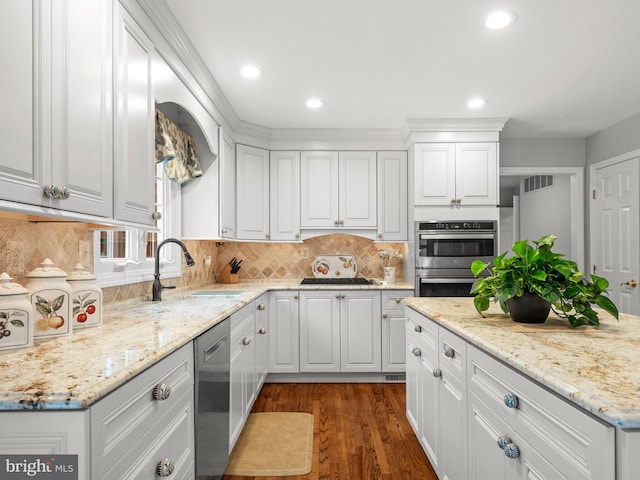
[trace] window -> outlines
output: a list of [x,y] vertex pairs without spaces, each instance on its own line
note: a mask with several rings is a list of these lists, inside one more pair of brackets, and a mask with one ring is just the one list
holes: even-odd
[[[156,228],[152,230],[138,229],[134,228],[101,230],[94,231],[94,272],[97,278],[97,284],[104,287],[143,282],[153,280],[155,253],[158,244],[168,237],[180,237],[180,185],[168,179],[164,172],[163,163],[156,166],[156,210],[160,215],[160,219],[156,220]],[[182,276],[182,254],[178,245],[168,244],[160,252],[161,275],[163,279]]]

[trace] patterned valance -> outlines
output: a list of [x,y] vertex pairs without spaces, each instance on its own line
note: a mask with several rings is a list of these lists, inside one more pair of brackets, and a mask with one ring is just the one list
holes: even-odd
[[155,142],[155,159],[156,163],[164,162],[164,167],[166,175],[172,180],[182,184],[190,180],[203,174],[202,168],[199,161],[193,138],[181,129],[163,114],[160,110],[156,109]]

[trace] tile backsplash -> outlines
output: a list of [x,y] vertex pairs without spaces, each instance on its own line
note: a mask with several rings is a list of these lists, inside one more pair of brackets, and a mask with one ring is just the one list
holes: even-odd
[[[401,252],[406,259],[406,243],[378,243],[356,236],[344,234],[330,234],[309,239],[302,243],[260,243],[205,240],[186,240],[185,244],[197,264],[191,268],[184,268],[181,279],[171,279],[166,282],[179,287],[204,285],[216,281],[220,270],[234,257],[243,261],[239,276],[241,281],[291,279],[312,277],[311,265],[316,254],[354,254],[358,268],[357,277],[381,278],[383,274],[383,264],[377,253],[383,248]],[[92,234],[89,224],[63,221],[32,221],[5,213],[0,219],[0,272],[8,272],[15,281],[25,286],[27,280],[26,273],[37,267],[45,258],[49,258],[62,270],[70,272],[77,263],[81,263],[89,270],[93,271],[93,253]],[[151,281],[134,284],[103,288],[103,300],[105,304],[148,296],[151,291]],[[403,279],[403,260],[396,261],[396,278]],[[211,256],[211,264],[207,266],[204,259]]]

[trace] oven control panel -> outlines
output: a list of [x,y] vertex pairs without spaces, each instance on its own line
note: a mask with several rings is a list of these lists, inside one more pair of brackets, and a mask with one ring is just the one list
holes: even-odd
[[434,231],[458,231],[462,230],[485,231],[495,231],[497,227],[497,221],[434,221],[432,222],[416,222],[415,229],[418,232],[425,231],[423,232]]

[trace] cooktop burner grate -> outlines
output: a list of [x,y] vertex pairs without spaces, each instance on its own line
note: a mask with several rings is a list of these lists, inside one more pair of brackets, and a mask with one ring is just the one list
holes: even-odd
[[302,285],[308,284],[325,285],[370,285],[371,283],[369,279],[358,277],[360,278],[306,278],[301,281]]

